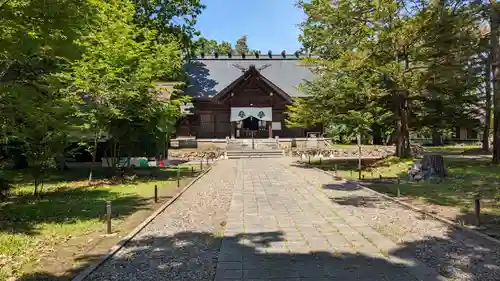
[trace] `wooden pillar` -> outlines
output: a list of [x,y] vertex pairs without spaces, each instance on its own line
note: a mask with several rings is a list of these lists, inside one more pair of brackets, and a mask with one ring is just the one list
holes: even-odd
[[233,139],[235,138],[236,122],[230,121],[230,126],[231,138]]
[[272,131],[272,122],[270,121],[266,122],[268,123],[269,137],[270,138],[274,137],[273,136]]

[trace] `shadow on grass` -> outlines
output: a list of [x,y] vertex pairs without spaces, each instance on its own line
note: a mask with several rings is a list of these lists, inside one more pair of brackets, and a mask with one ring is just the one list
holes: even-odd
[[[165,180],[177,177],[177,167],[179,167],[181,177],[190,176],[192,171],[199,172],[200,168],[199,165],[178,165],[180,166],[159,167],[128,169],[123,170],[112,168],[105,168],[101,167],[93,169],[93,180],[99,181],[106,180],[107,185],[122,184],[124,180],[129,182],[133,181],[142,182],[146,182],[152,180]],[[88,180],[90,168],[72,168],[67,170],[53,169],[45,170],[43,180],[44,184],[56,184],[64,182],[83,182]],[[6,170],[2,171],[3,177],[18,186],[28,185],[32,185],[34,181],[31,169],[23,169],[21,170]],[[121,177],[123,172],[124,179]],[[179,164],[183,164],[182,160]]]
[[[408,243],[391,251],[386,254],[406,261],[398,262],[386,258],[381,254],[370,255],[340,250],[346,245],[334,245],[331,251],[323,250],[304,252],[287,251],[279,252],[265,251],[285,242],[285,233],[277,231],[240,234],[232,236],[220,237],[204,232],[182,232],[169,236],[158,233],[154,236],[143,236],[128,243],[123,251],[128,254],[112,257],[86,280],[121,280],[125,281],[158,280],[214,280],[214,275],[217,271],[217,280],[338,280],[346,281],[363,280],[418,280],[433,281],[442,280],[437,271],[445,272],[451,264],[441,263],[442,267],[435,270],[423,266],[422,261],[418,262],[414,254],[425,244],[440,244],[447,245],[450,241],[430,238],[416,243]],[[466,267],[460,268],[473,278],[468,280],[485,280],[483,275],[473,275],[475,269],[490,273],[495,270],[485,264],[477,263],[480,258],[467,252],[460,252],[461,255],[468,255],[467,263],[476,263],[474,269]],[[69,281],[72,274],[65,276],[53,276],[42,272],[23,276],[18,281]],[[95,257],[83,257],[82,261],[91,260]],[[83,268],[78,268],[72,273],[76,273]],[[220,266],[216,269],[218,259]]]
[[[325,159],[320,161],[318,160],[311,161],[311,163],[297,161],[294,165],[295,166],[306,168],[307,166],[311,165],[314,167],[322,169],[328,171],[342,171],[346,172],[353,171],[353,173],[358,172],[358,159]],[[389,157],[378,159],[371,158],[367,159],[361,159],[361,167],[363,172],[369,172],[376,169],[382,168],[386,168],[404,162],[406,162],[410,159],[402,159],[395,157]]]
[[350,205],[348,206],[363,207],[373,208],[377,207],[377,203],[379,203],[383,199],[378,196],[365,196],[353,195],[351,196],[339,197],[331,199],[334,203],[345,206]]
[[322,187],[326,189],[340,190],[345,191],[352,191],[361,189],[358,182],[354,181],[346,181],[342,182],[338,182],[326,184],[325,183]]
[[88,188],[61,188],[55,191],[44,193],[40,200],[31,196],[24,196],[12,197],[0,205],[0,232],[22,233],[30,235],[36,234],[38,226],[45,223],[59,223],[70,224],[93,219],[104,219],[105,211],[105,203],[108,199],[112,201],[112,210],[113,218],[119,218],[127,216],[139,210],[146,204],[148,199],[132,194],[126,194],[101,188],[92,189]]
[[[355,190],[354,185],[360,183],[380,192],[393,196],[398,195],[398,188],[401,195],[413,197],[431,203],[446,206],[471,206],[474,198],[478,192],[485,201],[485,206],[500,209],[500,205],[495,205],[500,197],[500,166],[492,164],[490,159],[445,158],[445,165],[449,172],[447,177],[438,182],[425,180],[409,182],[407,172],[402,172],[401,164],[409,160],[402,160],[392,157],[387,159],[379,160],[367,160],[363,162],[363,168],[362,172],[364,179],[360,181],[356,180],[325,185],[324,188],[333,189]],[[319,165],[317,161],[312,164],[318,168],[329,171],[337,170],[341,175],[351,172],[353,178],[357,177],[357,160],[328,160]],[[305,168],[311,168],[306,164],[296,162],[294,166]],[[384,176],[381,180],[377,171],[388,171]]]

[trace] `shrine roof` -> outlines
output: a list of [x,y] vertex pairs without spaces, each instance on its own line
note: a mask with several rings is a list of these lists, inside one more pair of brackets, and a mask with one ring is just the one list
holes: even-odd
[[253,65],[259,72],[262,75],[291,97],[300,97],[306,95],[295,88],[304,80],[310,80],[314,79],[314,75],[311,70],[311,66],[307,66],[302,60],[294,55],[284,55],[261,55],[257,57],[253,55],[248,55],[244,57],[234,55],[230,57],[226,55],[197,57],[192,59],[184,66],[188,76],[188,84],[184,93],[193,97],[200,97],[207,98],[215,96],[243,74],[247,70]]

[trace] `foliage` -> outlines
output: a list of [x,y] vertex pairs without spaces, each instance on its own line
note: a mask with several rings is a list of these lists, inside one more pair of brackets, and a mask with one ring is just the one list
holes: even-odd
[[135,20],[138,25],[145,28],[157,30],[156,36],[159,42],[169,42],[173,35],[179,43],[181,49],[185,51],[189,56],[195,49],[192,43],[194,37],[200,34],[195,28],[197,18],[201,13],[205,7],[200,0],[132,0],[135,6]]
[[199,54],[203,53],[206,55],[210,55],[214,53],[214,52],[218,52],[220,54],[227,54],[231,52],[232,52],[232,47],[231,43],[224,41],[218,44],[216,40],[209,40],[203,37],[199,37],[194,43],[195,48],[196,50],[196,54]]
[[482,79],[472,60],[478,53],[479,38],[473,6],[458,0],[441,2],[424,1],[418,6],[405,1],[335,1],[312,0],[298,2],[308,16],[302,27],[303,33],[300,38],[306,48],[320,57],[307,59],[307,63],[315,64],[318,80],[302,82],[301,89],[310,95],[307,99],[297,99],[290,108],[289,124],[307,124],[322,123],[328,127],[343,124],[352,131],[368,131],[375,126],[383,126],[391,131],[398,156],[410,156],[409,131],[425,127],[444,129],[470,120],[477,111],[476,89]]
[[[31,165],[38,168],[34,170],[37,175],[41,175],[44,169],[53,165],[53,158],[60,153],[64,146],[68,124],[68,117],[73,110],[65,95],[58,91],[60,86],[54,76],[58,73],[64,71],[65,66],[79,56],[81,49],[73,43],[84,34],[92,24],[97,6],[95,0],[53,0],[43,1],[21,0],[5,1],[0,9],[0,28],[2,32],[0,36],[0,97],[2,101],[0,108],[0,136],[7,143],[17,142]],[[39,183],[38,176],[35,180],[35,194]]]
[[239,39],[237,41],[235,47],[235,52],[240,55],[244,54],[248,54],[249,50],[249,48],[247,44],[247,37],[248,36],[244,35]]
[[[166,37],[160,43],[156,39],[158,32],[133,24],[134,8],[132,4],[124,0],[117,0],[110,3],[101,3],[101,28],[91,32],[78,43],[86,49],[81,59],[72,64],[70,74],[60,76],[68,86],[67,91],[73,93],[74,101],[80,107],[79,116],[82,121],[82,128],[87,129],[94,133],[99,132],[106,133],[111,142],[110,155],[114,159],[124,151],[130,150],[136,142],[140,140],[141,136],[150,134],[156,130],[159,122],[175,122],[179,116],[180,112],[175,115],[162,109],[170,104],[172,95],[160,92],[155,83],[158,79],[169,80],[179,79],[182,65],[179,49],[179,42],[172,35],[167,43]],[[161,113],[167,114],[163,117],[174,119],[166,121],[157,116]]]

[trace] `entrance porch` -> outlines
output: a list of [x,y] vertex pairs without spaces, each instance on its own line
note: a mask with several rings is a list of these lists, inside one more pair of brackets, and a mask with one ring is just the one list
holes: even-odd
[[272,107],[230,107],[230,114],[231,138],[273,138],[272,117]]

